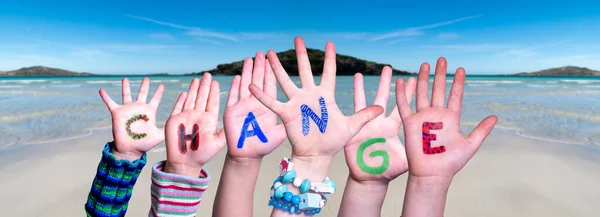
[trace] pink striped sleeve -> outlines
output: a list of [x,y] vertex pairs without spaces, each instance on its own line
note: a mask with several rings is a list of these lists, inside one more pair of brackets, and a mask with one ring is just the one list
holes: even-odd
[[196,215],[203,193],[207,188],[210,179],[210,175],[206,170],[202,169],[200,178],[190,178],[185,176],[174,174],[166,173],[162,170],[166,161],[161,161],[154,165],[152,169],[152,182],[151,189],[152,203],[149,217],[188,216],[192,217]]

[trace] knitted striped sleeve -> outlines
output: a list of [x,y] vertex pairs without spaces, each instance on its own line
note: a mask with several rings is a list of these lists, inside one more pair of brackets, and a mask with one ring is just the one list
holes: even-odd
[[163,172],[165,160],[153,166],[152,171],[152,179],[151,192],[152,200],[151,209],[149,213],[149,217],[184,216],[196,216],[196,215],[203,193],[207,188],[208,183],[211,177],[209,173],[204,169],[201,170],[201,177],[197,178],[192,178],[180,175]]
[[137,179],[146,163],[146,154],[144,153],[140,159],[133,162],[126,160],[118,160],[111,152],[112,141],[105,145],[101,160],[98,166],[96,175],[93,181],[90,193],[89,193],[85,209],[88,217],[120,217],[124,216],[127,210],[129,201],[131,197],[132,191]]

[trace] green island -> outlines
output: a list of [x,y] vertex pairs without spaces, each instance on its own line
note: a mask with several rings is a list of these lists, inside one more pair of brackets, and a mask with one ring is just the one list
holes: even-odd
[[520,76],[600,76],[600,71],[592,70],[584,67],[568,66],[563,66],[565,67],[560,67],[547,69],[533,72],[525,72],[513,74],[511,75]]
[[0,76],[86,76],[95,75],[87,72],[77,72],[61,69],[49,67],[41,66],[33,66],[31,67],[24,67],[16,70],[8,71],[0,71]]
[[[383,68],[386,65],[391,67],[390,64],[385,64],[369,61],[346,55],[336,54],[336,61],[337,75],[353,75],[358,72],[360,72],[365,75],[380,75]],[[286,72],[292,76],[297,76],[298,74],[296,54],[294,48],[283,52],[278,52],[277,55]],[[237,75],[241,74],[243,64],[243,60],[225,64],[219,64],[216,68],[205,71],[215,75]],[[322,75],[325,52],[321,50],[307,48],[307,51],[311,65],[311,69],[314,75]],[[394,69],[392,68],[394,75],[411,75],[415,73]],[[198,75],[204,73],[204,71],[200,72],[188,73],[184,75]]]

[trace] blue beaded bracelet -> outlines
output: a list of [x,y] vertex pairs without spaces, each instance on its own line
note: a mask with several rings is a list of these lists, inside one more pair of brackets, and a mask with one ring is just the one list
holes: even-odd
[[[300,210],[298,207],[299,202],[300,198],[295,200],[293,199],[289,200],[289,201],[283,198],[281,199],[277,199],[273,197],[269,200],[269,201],[268,205],[274,207],[274,208],[283,210],[290,213],[291,214],[301,214],[303,213],[308,216],[313,215],[319,214],[321,210],[321,208],[314,209],[310,210]],[[291,198],[297,198],[298,196],[296,195]],[[292,193],[290,192],[285,192],[288,193]]]
[[[279,165],[280,169],[280,176],[274,183],[280,182],[281,184],[288,183],[292,183],[296,187],[300,189],[301,193],[305,193],[311,190],[317,193],[330,194],[334,193],[336,189],[336,185],[334,181],[327,178],[321,183],[311,182],[310,180],[306,179],[303,180],[298,178],[295,170],[293,170],[293,163],[291,163],[289,158],[284,157],[281,161]],[[280,186],[275,186],[276,188]]]
[[[334,193],[336,186],[334,182],[328,178],[322,182],[312,182],[307,179],[301,180],[303,179],[298,178],[295,170],[293,170],[293,164],[289,158],[283,158],[279,164],[280,176],[276,178],[271,188],[270,199],[268,205],[292,214],[296,214],[315,215],[320,213],[322,207],[323,207],[327,204],[327,200],[324,194],[330,194]],[[301,195],[295,195],[287,189],[289,189],[286,183],[291,183],[294,187],[298,187],[300,191]]]

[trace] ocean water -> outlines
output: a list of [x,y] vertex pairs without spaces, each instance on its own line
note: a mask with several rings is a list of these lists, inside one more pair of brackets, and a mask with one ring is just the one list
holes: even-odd
[[[541,142],[550,140],[570,144],[600,147],[600,77],[522,77],[500,76],[467,76],[462,114],[462,124],[469,130],[487,115],[494,114],[501,118],[497,127],[516,131],[516,135],[540,139]],[[120,102],[121,77],[111,76],[99,77],[0,77],[0,148],[4,147],[44,143],[89,135],[96,129],[111,129],[110,114],[98,94],[99,88],[105,88],[115,101]],[[158,111],[159,124],[165,122],[180,91],[186,91],[192,76],[151,76],[151,92],[160,83],[164,84],[166,89]],[[351,114],[353,110],[353,77],[339,76],[337,80],[336,102],[345,114]],[[372,102],[377,89],[379,76],[365,77],[366,94],[368,102]],[[221,85],[221,112],[222,114],[232,76],[215,76]],[[132,91],[134,99],[143,77],[137,76],[130,76]],[[388,105],[389,111],[395,106],[394,85],[392,84],[390,101]],[[452,76],[447,79],[447,86],[450,90]],[[285,101],[285,96],[280,92],[278,97]],[[295,76],[294,81],[299,85],[299,79]]]

